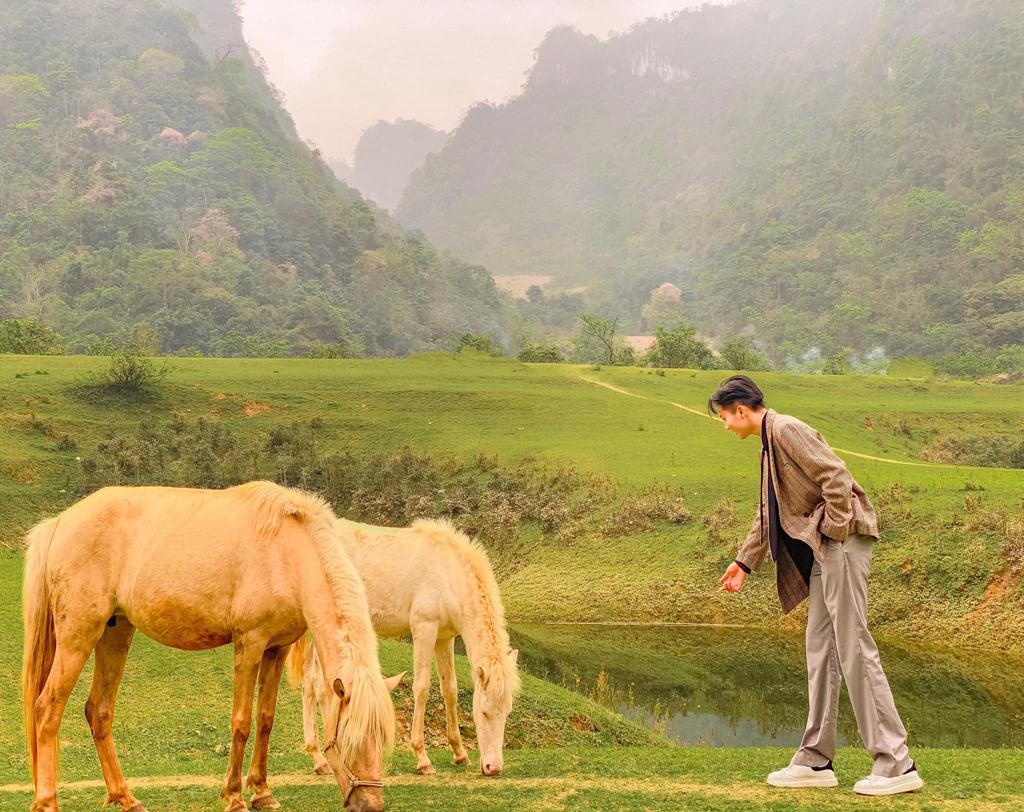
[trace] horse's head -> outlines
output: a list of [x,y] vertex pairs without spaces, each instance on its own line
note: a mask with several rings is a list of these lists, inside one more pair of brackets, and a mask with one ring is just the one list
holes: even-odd
[[389,693],[401,682],[404,673],[385,680],[378,674],[346,679],[340,676],[334,680],[323,700],[326,742],[324,752],[344,799],[344,812],[380,812],[384,809],[382,773],[384,753],[392,746],[394,733],[394,712]]
[[496,776],[503,770],[503,744],[506,721],[512,707],[513,698],[519,687],[519,681],[516,665],[518,651],[511,650],[504,661],[492,661],[476,665],[473,670],[474,685],[473,702],[473,714],[481,757],[480,768],[485,776]]

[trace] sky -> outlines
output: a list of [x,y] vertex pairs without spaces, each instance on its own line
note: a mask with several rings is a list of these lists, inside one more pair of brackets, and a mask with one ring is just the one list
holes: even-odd
[[479,101],[501,102],[518,94],[533,60],[533,53],[548,30],[557,25],[570,23],[585,33],[604,38],[647,17],[660,17],[688,6],[700,5],[701,0],[286,0],[245,0],[242,10],[247,41],[265,58],[272,82],[284,93],[287,106],[303,138],[314,142],[328,158],[350,161],[361,132],[379,120],[416,119],[448,132],[456,127],[469,106]]

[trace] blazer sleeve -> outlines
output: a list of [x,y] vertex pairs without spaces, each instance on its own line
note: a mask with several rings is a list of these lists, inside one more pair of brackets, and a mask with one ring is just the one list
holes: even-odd
[[809,478],[819,485],[825,505],[825,511],[819,526],[820,533],[839,542],[845,541],[853,513],[853,478],[845,464],[825,441],[821,434],[804,423],[786,423],[778,433],[778,439],[782,441],[787,454]]
[[761,513],[759,509],[748,534],[734,560],[748,573],[758,569],[765,559],[768,547],[767,541],[762,530]]

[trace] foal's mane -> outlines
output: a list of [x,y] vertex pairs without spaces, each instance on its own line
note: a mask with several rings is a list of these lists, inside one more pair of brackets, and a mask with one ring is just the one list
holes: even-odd
[[449,550],[462,564],[480,622],[477,641],[480,645],[478,657],[486,667],[489,680],[496,681],[508,702],[520,689],[520,678],[516,663],[510,654],[510,644],[500,592],[487,553],[481,544],[456,528],[451,522],[443,519],[418,519],[412,525],[412,530],[422,532],[433,543]]

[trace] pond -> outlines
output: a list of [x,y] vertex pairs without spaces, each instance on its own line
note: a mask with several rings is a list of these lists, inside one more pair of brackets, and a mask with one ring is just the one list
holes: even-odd
[[[523,671],[586,695],[638,722],[660,731],[678,744],[732,747],[771,745],[798,747],[808,711],[803,638],[747,628],[532,624],[511,626],[510,631]],[[881,658],[913,747],[1024,747],[1024,663],[974,652],[948,652],[880,643]],[[839,715],[840,745],[859,743],[854,717],[844,688]]]

